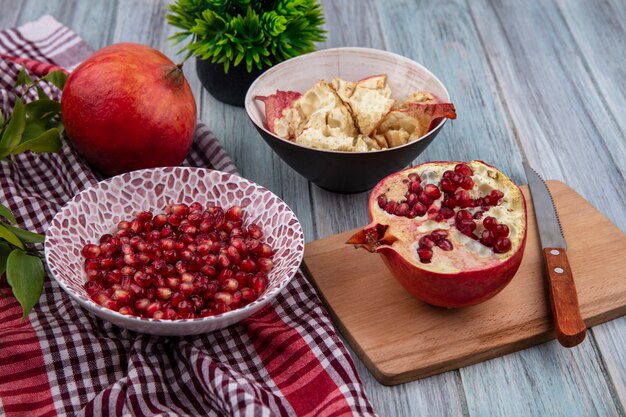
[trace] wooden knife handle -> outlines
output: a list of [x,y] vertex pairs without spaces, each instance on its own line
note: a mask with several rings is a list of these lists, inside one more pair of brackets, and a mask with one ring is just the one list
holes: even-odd
[[581,316],[575,284],[565,249],[559,248],[544,248],[543,253],[545,261],[546,269],[549,280],[551,305],[556,329],[557,338],[563,347],[571,347],[575,346],[583,341],[586,335],[586,326]]

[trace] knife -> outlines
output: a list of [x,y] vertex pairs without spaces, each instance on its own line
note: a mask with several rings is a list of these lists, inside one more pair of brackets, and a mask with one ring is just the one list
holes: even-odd
[[557,213],[550,193],[544,181],[535,170],[530,167],[527,163],[523,162],[533,203],[549,284],[551,305],[556,331],[557,338],[563,347],[572,347],[582,342],[586,335],[586,327],[580,312],[577,293],[566,251],[567,247]]

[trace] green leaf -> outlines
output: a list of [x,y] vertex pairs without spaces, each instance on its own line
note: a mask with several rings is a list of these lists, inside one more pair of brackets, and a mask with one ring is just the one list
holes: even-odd
[[60,137],[60,132],[57,128],[53,128],[46,131],[42,134],[32,139],[23,142],[12,151],[15,155],[29,150],[35,153],[54,153],[61,149],[62,145]]
[[6,269],[7,259],[12,250],[10,246],[4,242],[0,242],[0,277],[5,273]]
[[24,67],[22,67],[17,77],[15,87],[18,87],[23,85],[30,86],[34,83],[26,71]]
[[16,221],[16,220],[13,214],[10,209],[2,204],[0,204],[0,215],[8,220],[15,225]]
[[4,116],[2,111],[0,108],[0,134],[2,133],[2,129],[4,125]]
[[16,145],[20,143],[25,124],[25,109],[21,99],[17,97],[15,106],[11,115],[10,120],[0,140],[0,160],[7,156]]
[[56,101],[48,99],[40,99],[26,103],[25,108],[26,114],[30,120],[31,119],[35,120],[38,122],[43,121],[47,121],[60,113],[60,103]]
[[45,274],[43,264],[39,257],[28,254],[22,250],[16,249],[9,254],[7,261],[6,270],[7,281],[11,287],[13,294],[20,303],[23,310],[22,321],[26,318],[30,311],[37,303],[42,293]]
[[42,88],[39,86],[36,87],[36,88],[38,95],[38,99],[49,99],[49,98]]
[[62,71],[58,70],[56,71],[50,72],[50,73],[40,79],[50,82],[62,91],[64,87],[68,77],[67,74]]
[[11,231],[5,226],[1,224],[0,225],[0,238],[4,239],[5,240],[9,243],[13,245],[22,249],[24,249],[24,246],[21,240]]
[[11,226],[5,223],[0,223],[0,226],[2,226],[8,230],[20,239],[24,243],[43,243],[45,239],[45,236],[40,234],[34,233],[26,230]]
[[46,128],[45,123],[40,123],[33,120],[27,120],[27,121],[22,137],[21,144],[27,141],[37,137],[46,132]]

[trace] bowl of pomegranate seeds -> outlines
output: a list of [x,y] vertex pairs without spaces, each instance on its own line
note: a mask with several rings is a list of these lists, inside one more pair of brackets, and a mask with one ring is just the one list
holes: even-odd
[[45,254],[49,269],[60,286],[83,307],[100,317],[127,329],[158,335],[193,335],[223,328],[242,320],[269,304],[294,276],[302,262],[304,243],[302,228],[294,213],[281,199],[262,186],[232,174],[202,168],[166,167],[135,171],[107,179],[79,193],[58,212],[46,233]]

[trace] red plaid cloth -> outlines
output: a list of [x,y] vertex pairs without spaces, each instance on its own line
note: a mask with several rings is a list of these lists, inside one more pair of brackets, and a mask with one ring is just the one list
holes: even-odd
[[[193,337],[158,337],[134,333],[114,326],[92,315],[70,299],[52,278],[46,278],[42,297],[25,322],[21,322],[21,309],[4,280],[0,280],[0,289],[6,296],[0,299],[0,414],[10,416],[86,415],[91,416],[148,415],[319,416],[375,415],[349,355],[336,334],[328,315],[311,286],[299,273],[292,282],[270,307],[239,324],[221,331]],[[12,163],[0,162],[0,200],[14,212],[21,226],[43,233],[53,216],[73,195],[96,182],[98,178],[67,144],[58,154],[47,155],[21,154]],[[15,63],[15,56],[34,74],[42,74],[56,66],[71,69],[91,52],[90,48],[72,31],[47,16],[20,28],[0,31],[0,109],[6,116],[15,99],[10,93],[21,65]],[[215,137],[203,124],[199,124],[192,149],[184,164],[235,172],[236,168]],[[48,93],[59,95],[49,88]]]

